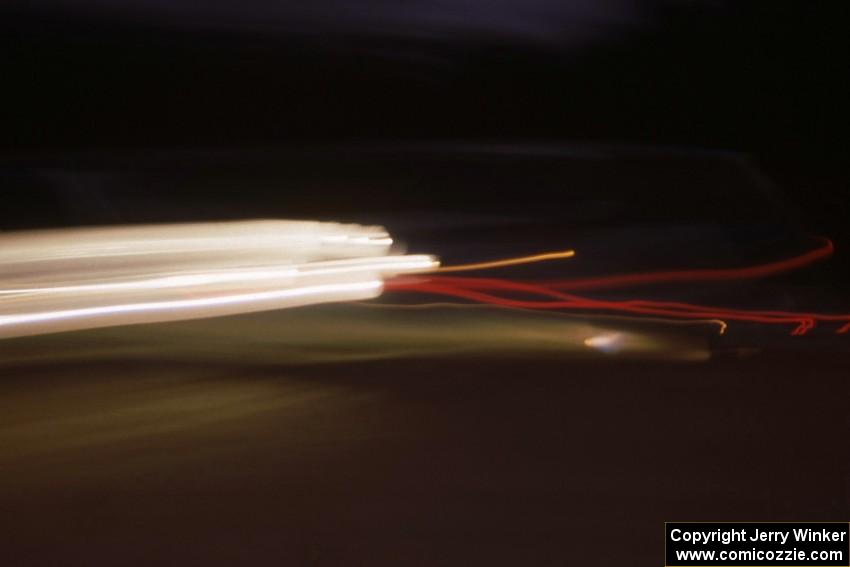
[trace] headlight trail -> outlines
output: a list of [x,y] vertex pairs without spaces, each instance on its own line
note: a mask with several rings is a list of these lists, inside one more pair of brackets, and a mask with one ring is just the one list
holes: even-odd
[[258,220],[256,221],[146,225],[24,231],[0,235],[0,266],[67,260],[78,261],[84,258],[93,258],[102,262],[111,257],[146,256],[156,257],[159,262],[170,257],[196,258],[208,254],[217,258],[224,251],[264,250],[271,257],[339,258],[385,255],[393,240],[382,227],[312,221]]
[[434,269],[439,263],[428,255],[391,255],[392,240],[382,228],[347,224],[291,221],[255,221],[40,231],[0,235],[0,337],[11,337],[108,326],[203,318],[321,303],[369,299],[381,294],[384,279],[400,274]]
[[[364,295],[371,297],[378,296],[382,286],[380,279],[360,282],[306,286],[280,290],[248,293],[237,293],[205,298],[164,301],[152,301],[73,309],[68,309],[0,316],[0,329],[11,326],[60,321],[71,319],[85,319],[115,315],[119,317],[136,313],[153,312],[178,313],[182,310],[235,306],[234,314],[258,310],[282,308],[303,305],[311,303],[310,299],[318,297],[333,297],[335,301],[359,298]],[[163,320],[162,316],[154,315],[156,321]],[[178,318],[188,318],[181,314]]]

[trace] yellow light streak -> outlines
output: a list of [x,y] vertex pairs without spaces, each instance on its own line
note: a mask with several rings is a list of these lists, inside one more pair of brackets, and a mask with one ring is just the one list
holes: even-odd
[[434,269],[428,273],[442,273],[492,269],[532,263],[572,258],[576,255],[574,250],[565,250],[538,254],[492,261],[441,267]]

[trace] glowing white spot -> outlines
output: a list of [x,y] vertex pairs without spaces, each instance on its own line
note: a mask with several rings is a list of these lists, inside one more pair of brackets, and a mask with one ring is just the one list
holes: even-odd
[[624,340],[623,334],[618,332],[612,332],[590,337],[584,340],[584,345],[588,347],[596,349],[607,354],[613,354],[617,352],[622,348]]

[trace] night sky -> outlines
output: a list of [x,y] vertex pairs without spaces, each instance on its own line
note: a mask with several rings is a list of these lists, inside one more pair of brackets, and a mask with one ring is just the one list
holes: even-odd
[[0,6],[3,88],[1,147],[6,155],[129,148],[245,148],[350,142],[448,140],[599,142],[730,151],[748,154],[795,203],[807,230],[846,239],[850,197],[846,154],[847,126],[848,13],[845,2],[600,1],[558,2],[550,0],[481,2],[424,0],[404,2],[322,0],[308,3],[266,1],[197,3],[186,0],[43,1],[7,1]]

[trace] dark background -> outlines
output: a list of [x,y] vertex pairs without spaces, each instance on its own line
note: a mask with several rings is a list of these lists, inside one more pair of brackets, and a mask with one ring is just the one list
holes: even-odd
[[347,140],[466,139],[598,141],[722,149],[751,154],[813,214],[838,227],[847,216],[846,116],[848,52],[848,10],[845,2],[606,0],[602,2],[504,1],[497,3],[417,1],[407,3],[322,1],[315,3],[219,2],[203,5],[189,1],[5,1],[0,9],[2,48],[2,148],[10,153],[88,148],[249,147]]
[[396,4],[375,0],[354,6],[340,0],[323,0],[317,3],[215,2],[206,6],[190,2],[134,1],[14,0],[0,6],[2,96],[0,148],[8,153],[127,148],[246,148],[347,141],[459,139],[593,141],[727,150],[751,155],[787,193],[817,231],[846,234],[848,211],[847,122],[848,10],[845,2],[607,0],[602,2],[556,2],[552,0],[453,3],[424,0]]

